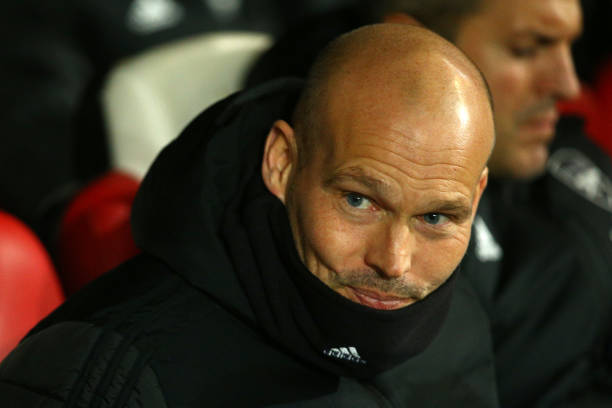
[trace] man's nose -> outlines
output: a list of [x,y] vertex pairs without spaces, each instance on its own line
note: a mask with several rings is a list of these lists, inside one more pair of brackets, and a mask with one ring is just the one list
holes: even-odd
[[555,57],[550,63],[550,68],[547,75],[550,75],[549,82],[554,97],[559,100],[565,100],[577,97],[580,91],[580,84],[576,74],[575,68],[570,47],[568,44],[567,46],[563,46],[556,50]]
[[373,237],[367,250],[365,260],[366,264],[374,269],[384,278],[391,279],[400,277],[410,270],[411,266],[414,243],[414,237],[407,225],[394,225],[387,228],[380,234],[382,236]]

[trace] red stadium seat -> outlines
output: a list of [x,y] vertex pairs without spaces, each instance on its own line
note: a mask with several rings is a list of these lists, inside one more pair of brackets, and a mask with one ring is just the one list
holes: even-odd
[[139,252],[133,241],[129,221],[131,208],[139,183],[135,178],[122,173],[112,172],[96,180],[82,190],[70,204],[61,222],[58,247],[59,274],[67,294],[71,294],[86,284]]
[[64,294],[54,267],[43,245],[31,230],[19,220],[5,212],[0,211],[0,361],[6,356],[35,324],[64,301]]
[[600,70],[596,80],[592,86],[584,85],[581,94],[578,98],[560,104],[560,109],[563,114],[578,115],[585,119],[585,131],[591,139],[612,156],[612,113],[612,60],[609,60]]

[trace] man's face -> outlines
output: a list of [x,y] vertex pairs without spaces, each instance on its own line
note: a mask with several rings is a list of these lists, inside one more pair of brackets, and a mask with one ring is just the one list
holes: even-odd
[[469,56],[483,72],[491,88],[494,100],[497,141],[488,166],[494,176],[525,178],[536,176],[544,170],[548,154],[547,147],[551,141],[558,115],[555,105],[557,101],[575,96],[580,88],[575,74],[570,52],[571,43],[581,30],[581,12],[578,0],[484,0],[484,7],[481,12],[464,20],[459,29],[455,44]]
[[480,195],[486,184],[486,170],[482,170],[491,144],[474,146],[466,141],[475,134],[486,134],[490,137],[493,131],[492,117],[482,92],[479,99],[464,94],[462,103],[446,104],[436,97],[428,103],[414,102],[409,109],[402,109],[390,103],[375,101],[375,107],[356,112],[341,107],[351,106],[356,101],[342,100],[330,104],[329,120],[317,131],[323,133],[309,156],[308,164],[291,176],[286,195],[286,202],[299,254],[309,270],[330,288],[352,301],[377,309],[397,309],[423,298],[445,281],[456,268],[467,248],[472,220]]

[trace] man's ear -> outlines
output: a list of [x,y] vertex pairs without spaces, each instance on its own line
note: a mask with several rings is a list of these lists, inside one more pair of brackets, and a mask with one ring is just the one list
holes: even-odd
[[476,189],[472,206],[472,218],[475,216],[479,202],[488,182],[488,174],[489,172],[488,167],[485,167],[482,172],[479,180],[476,186]]
[[412,16],[408,14],[400,12],[395,12],[387,14],[383,17],[383,22],[387,23],[391,23],[408,24],[423,27],[422,23]]
[[266,140],[262,163],[262,174],[263,180],[269,191],[284,203],[287,187],[291,173],[297,159],[297,147],[293,128],[286,122],[282,120],[277,120],[273,125],[268,134]]

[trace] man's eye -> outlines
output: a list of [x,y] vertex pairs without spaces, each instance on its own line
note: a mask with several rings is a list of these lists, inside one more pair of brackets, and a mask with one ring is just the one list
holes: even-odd
[[427,224],[434,225],[442,225],[448,222],[449,221],[448,217],[442,214],[438,213],[430,213],[425,215],[424,214],[423,219]]
[[538,51],[538,47],[532,46],[528,46],[530,47],[514,47],[511,49],[512,53],[515,57],[524,58],[532,57],[536,55]]
[[364,210],[369,208],[372,204],[368,199],[358,194],[354,193],[350,193],[345,196],[345,199],[349,206],[354,207],[352,208],[362,209]]

